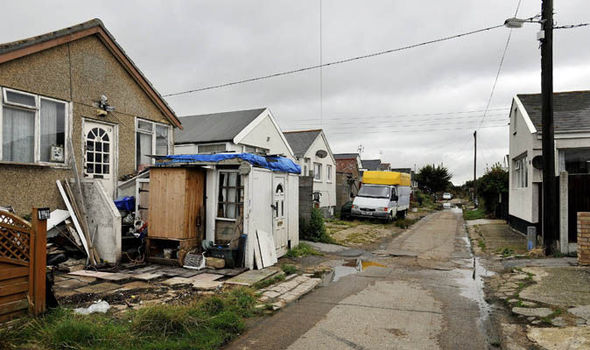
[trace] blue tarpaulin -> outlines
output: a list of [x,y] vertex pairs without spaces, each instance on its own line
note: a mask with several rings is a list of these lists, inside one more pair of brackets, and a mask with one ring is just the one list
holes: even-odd
[[155,165],[167,165],[179,163],[208,162],[217,162],[230,159],[240,159],[246,161],[255,166],[262,167],[274,171],[284,172],[297,174],[301,174],[301,167],[290,159],[284,157],[274,156],[262,156],[249,153],[222,153],[218,154],[202,154],[174,155],[158,156],[155,158],[161,161]]

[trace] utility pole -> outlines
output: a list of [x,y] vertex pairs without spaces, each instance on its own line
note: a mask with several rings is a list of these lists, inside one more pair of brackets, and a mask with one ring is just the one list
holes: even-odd
[[542,88],[542,132],[543,176],[542,188],[543,192],[542,197],[542,231],[544,247],[547,254],[552,254],[556,249],[555,245],[557,234],[556,230],[557,206],[557,193],[555,177],[554,131],[553,110],[553,0],[542,0],[542,18],[541,22],[542,28],[540,42],[541,40],[541,56],[542,76],[541,80]]
[[474,203],[475,207],[478,207],[477,192],[477,179],[476,174],[477,154],[477,130],[473,133],[474,139],[474,155],[473,176],[473,183],[474,199]]

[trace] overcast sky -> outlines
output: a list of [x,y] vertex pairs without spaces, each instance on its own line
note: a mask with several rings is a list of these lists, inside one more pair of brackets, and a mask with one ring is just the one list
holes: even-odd
[[[395,167],[419,167],[432,163],[442,163],[452,171],[455,185],[472,177],[473,155],[473,132],[480,123],[482,112],[458,113],[485,109],[510,29],[500,28],[492,31],[409,50],[330,67],[323,68],[323,114],[321,106],[319,70],[197,93],[166,98],[179,116],[269,106],[283,130],[324,128],[334,153],[356,152],[359,145],[364,145],[363,159],[379,158]],[[3,2],[3,18],[0,24],[0,42],[7,42],[63,28],[98,16],[160,93],[166,94],[318,64],[320,60],[320,0],[277,1],[222,0],[200,1],[20,1]],[[323,63],[407,45],[495,25],[514,15],[518,0],[475,1],[471,0],[373,1],[322,0],[322,31]],[[508,152],[508,127],[508,110],[514,93],[540,93],[540,53],[536,36],[539,26],[531,24],[514,31],[490,109],[479,131],[478,174],[483,173],[485,166],[501,161]],[[555,91],[590,89],[590,27],[555,32]],[[557,25],[590,22],[590,3],[586,0],[556,0],[555,7]],[[541,12],[541,0],[523,0],[518,17],[529,17]]]

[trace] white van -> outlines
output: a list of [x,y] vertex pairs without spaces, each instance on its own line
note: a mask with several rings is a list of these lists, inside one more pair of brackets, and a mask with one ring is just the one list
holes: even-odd
[[351,216],[356,217],[369,217],[383,219],[387,221],[391,221],[396,217],[405,217],[410,205],[410,195],[411,191],[409,174],[393,172],[370,171],[366,171],[363,175],[362,185],[358,193],[353,202],[351,210]]

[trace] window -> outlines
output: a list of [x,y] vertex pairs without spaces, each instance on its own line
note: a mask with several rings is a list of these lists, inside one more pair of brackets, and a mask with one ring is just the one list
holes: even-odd
[[232,171],[220,171],[219,175],[218,209],[217,218],[235,219],[242,215],[243,195],[242,177],[238,172]]
[[139,171],[152,164],[153,160],[147,155],[166,155],[170,153],[170,141],[171,127],[168,125],[162,124],[140,119],[136,119],[136,167]]
[[224,143],[220,144],[200,145],[198,147],[198,152],[201,153],[218,153],[225,152],[226,150],[226,145],[227,144]]
[[86,147],[85,162],[86,166],[85,173],[87,175],[92,175],[95,177],[101,177],[106,174],[110,174],[110,168],[111,140],[108,133],[103,129],[98,127],[96,128],[92,128],[88,133],[86,137]]
[[332,165],[327,165],[326,168],[326,172],[327,182],[331,182],[332,180]]
[[304,165],[303,170],[303,176],[308,176],[308,174],[307,165]]
[[570,174],[586,174],[590,173],[590,148],[576,148],[574,149],[570,149],[560,150],[560,155],[564,155],[559,158],[563,158],[564,166],[560,166],[560,170],[566,170]]
[[322,164],[320,163],[314,163],[314,181],[321,181],[322,177],[322,173],[321,175],[322,169]]
[[65,150],[67,119],[66,102],[47,98],[19,91],[3,88],[2,93],[3,97],[0,114],[1,141],[0,154],[0,159],[4,161],[26,163],[65,163]]
[[521,157],[513,160],[513,184],[515,188],[524,188],[528,187],[528,168],[527,159],[526,155]]

